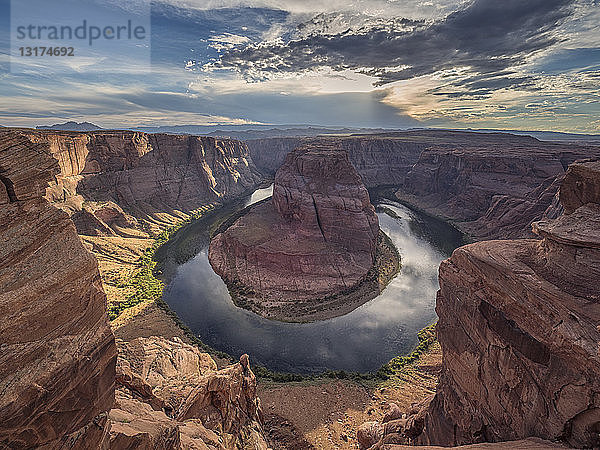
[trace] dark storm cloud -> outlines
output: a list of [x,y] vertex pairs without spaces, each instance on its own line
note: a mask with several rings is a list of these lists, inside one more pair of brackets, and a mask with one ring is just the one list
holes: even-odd
[[527,80],[505,76],[504,82],[499,75],[508,69],[523,64],[532,53],[550,47],[561,39],[556,32],[557,25],[572,13],[573,0],[475,0],[462,10],[454,12],[441,21],[430,23],[411,23],[412,27],[383,27],[379,24],[334,34],[315,33],[283,43],[268,43],[254,44],[227,52],[215,63],[215,67],[232,68],[253,77],[260,73],[300,72],[326,66],[339,70],[346,69],[358,70],[378,78],[378,85],[411,78],[453,68],[470,67],[471,73],[485,75],[481,79],[472,81],[475,85],[479,83],[482,90],[491,90],[504,86],[523,85]]

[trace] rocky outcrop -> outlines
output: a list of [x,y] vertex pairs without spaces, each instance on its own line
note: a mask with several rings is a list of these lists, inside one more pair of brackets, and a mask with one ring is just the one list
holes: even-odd
[[239,448],[266,449],[266,444],[262,435],[262,419],[259,400],[256,395],[256,380],[250,368],[247,355],[242,356],[240,362],[219,371],[209,355],[177,339],[169,340],[157,337],[136,339],[130,342],[119,341],[119,357],[117,369],[117,381],[119,385],[116,406],[110,413],[112,424],[110,435],[111,448],[163,448],[167,449],[210,448]]
[[440,268],[440,289],[437,300],[438,337],[443,349],[443,366],[437,393],[431,402],[409,417],[404,427],[396,432],[397,441],[444,446],[521,439],[531,436],[562,441],[576,448],[595,448],[600,446],[600,291],[600,167],[598,162],[574,163],[567,172],[560,195],[566,213],[558,219],[535,222],[533,228],[542,240],[490,241],[459,248]]
[[348,155],[335,144],[325,147],[317,143],[298,149],[288,156],[284,164],[276,174],[273,192],[273,205],[278,214],[288,223],[295,223],[297,230],[302,236],[335,244],[354,253],[371,255],[367,265],[371,266],[375,253],[379,223],[367,191],[360,177],[348,160]]
[[[253,207],[226,230],[214,237],[210,245],[209,258],[214,270],[235,290],[244,294],[245,300],[238,303],[268,317],[290,320],[304,320],[325,309],[327,299],[342,291],[351,289],[362,282],[374,265],[379,233],[378,220],[366,189],[348,159],[347,153],[334,144],[327,145],[319,144],[299,148],[287,156],[286,161],[276,174],[272,199]],[[346,314],[349,303],[345,306],[337,299],[335,315]],[[354,302],[350,310],[360,305]]]
[[[88,137],[79,135],[72,144],[69,166],[44,140],[34,144],[22,131],[0,132],[0,307],[5,311],[0,331],[0,448],[85,449],[140,449],[144,448],[183,449],[267,448],[262,433],[260,404],[256,394],[256,381],[245,355],[239,362],[220,371],[210,356],[176,339],[148,338],[119,343],[119,358],[106,313],[106,297],[102,288],[96,259],[86,251],[68,214],[43,198],[73,179],[69,175],[62,179],[66,167],[84,174],[84,144]],[[103,224],[117,223],[122,208],[111,202],[97,217]],[[65,194],[62,208],[75,198]]]
[[[412,424],[419,421],[411,417],[411,426],[407,426],[408,418],[399,409],[397,405],[391,403],[389,412],[383,417],[381,422],[374,421],[365,423],[358,428],[357,433],[358,446],[362,450],[391,450],[414,449],[415,445],[408,445],[411,440]],[[450,448],[477,450],[489,449],[494,450],[511,450],[515,449],[524,450],[541,450],[569,448],[563,444],[533,437],[531,438],[493,443],[484,443],[455,446]],[[443,446],[419,445],[415,448],[425,450],[440,450],[449,447]]]
[[[338,140],[367,187],[391,185],[399,186],[398,197],[402,200],[435,215],[448,219],[476,240],[487,239],[532,237],[530,223],[541,218],[556,218],[562,211],[556,195],[567,166],[579,158],[600,157],[600,148],[594,147],[543,142],[528,136],[517,136],[504,133],[479,133],[439,130],[415,130],[411,131],[371,135],[355,135],[341,138],[326,137],[318,138],[323,142]],[[274,138],[247,141],[253,160],[264,173],[274,173],[282,164],[286,154],[307,140],[298,138]]]
[[560,190],[560,201],[564,208],[566,213],[570,214],[576,210],[581,206],[591,203],[600,204],[600,183],[598,180],[598,174],[600,171],[600,161],[596,161],[590,160],[585,163],[575,164],[569,167],[563,184]]
[[68,215],[42,199],[53,174],[59,174],[59,167],[44,144],[34,145],[20,133],[2,132],[0,138],[0,305],[4,317],[0,325],[0,448],[102,448],[106,438],[107,413],[114,401],[116,347],[106,314],[106,302],[95,258],[85,250]]
[[76,224],[80,234],[95,235],[119,235],[128,237],[140,230],[159,228],[166,216],[179,220],[204,205],[226,201],[241,195],[258,184],[261,178],[250,158],[246,145],[238,141],[185,135],[149,134],[126,131],[65,132],[20,130],[30,141],[47,145],[51,154],[58,162],[60,170],[47,192],[48,200],[68,212]]

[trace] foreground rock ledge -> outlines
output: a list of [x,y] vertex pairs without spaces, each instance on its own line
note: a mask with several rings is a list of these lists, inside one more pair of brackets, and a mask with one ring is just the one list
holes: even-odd
[[[388,262],[381,265],[398,267],[397,254],[389,248],[390,243],[380,234],[378,220],[366,189],[356,171],[350,163],[347,154],[336,143],[316,146],[308,145],[297,149],[288,155],[283,165],[276,174],[272,199],[253,207],[226,230],[214,237],[210,245],[209,258],[214,269],[227,283],[238,305],[252,310],[268,318],[293,321],[318,320],[345,314],[379,293],[378,275],[372,276],[378,253]],[[369,290],[358,295],[352,295],[368,278],[376,281]],[[341,299],[340,294],[350,294],[352,298]]]
[[258,450],[267,450],[267,445],[263,437],[261,404],[256,395],[257,380],[250,369],[248,355],[242,355],[240,362],[219,370],[210,356],[176,338],[169,340],[160,337],[136,338],[129,342],[118,341],[119,353],[117,368],[117,381],[116,402],[109,415],[111,421],[109,449],[217,449],[221,450],[239,448]]

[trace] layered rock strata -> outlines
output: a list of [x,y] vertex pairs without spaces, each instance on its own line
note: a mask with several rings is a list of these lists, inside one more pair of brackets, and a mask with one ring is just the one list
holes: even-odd
[[21,132],[0,132],[0,307],[4,313],[0,331],[0,448],[37,448],[50,450],[67,449],[221,449],[238,448],[267,449],[262,433],[260,404],[256,394],[256,381],[245,355],[238,363],[219,370],[210,356],[180,341],[154,337],[119,343],[118,363],[116,343],[107,320],[106,301],[95,258],[86,251],[68,214],[42,198],[60,183],[61,166],[45,141],[34,143]]
[[[600,149],[596,147],[545,142],[526,136],[517,136],[504,133],[479,133],[437,130],[416,130],[404,132],[342,137],[320,137],[322,143],[337,140],[348,153],[350,160],[369,188],[384,185],[399,185],[398,197],[402,200],[435,215],[448,219],[475,239],[489,239],[533,237],[530,224],[545,217],[554,219],[562,212],[556,194],[568,165],[581,158],[600,157]],[[306,140],[295,138],[273,138],[247,141],[251,154],[258,167],[266,173],[274,173],[283,162],[285,155]]]
[[[306,320],[316,314],[328,314],[339,315],[348,312],[348,306],[334,295],[353,288],[365,280],[376,259],[379,234],[378,220],[366,189],[348,159],[347,153],[334,144],[301,147],[288,155],[285,162],[276,175],[272,199],[253,207],[226,230],[213,238],[209,251],[209,259],[214,269],[231,287],[235,296],[242,293],[244,300],[237,303],[268,317],[290,320]],[[335,310],[326,312],[329,297]],[[358,306],[355,298],[350,310]]]
[[43,199],[48,182],[59,172],[59,165],[49,154],[47,145],[35,145],[18,133],[1,133],[0,138],[0,307],[3,315],[0,325],[0,448],[101,448],[106,434],[106,415],[114,401],[116,347],[106,314],[106,297],[103,291],[95,258],[85,250],[68,215]]
[[532,138],[519,137],[517,142],[505,142],[493,134],[486,145],[456,146],[450,149],[434,147],[425,150],[406,177],[398,196],[403,199],[439,216],[446,217],[477,239],[532,237],[530,223],[543,218],[555,218],[562,212],[556,197],[566,167],[577,159],[595,154],[600,156],[600,149],[542,143]]
[[448,446],[488,441],[493,442],[520,439],[531,436],[560,441],[577,448],[596,448],[600,445],[600,250],[600,165],[597,161],[572,164],[566,174],[559,194],[566,213],[555,220],[545,220],[535,223],[533,227],[542,240],[490,241],[459,248],[440,268],[440,287],[436,308],[439,318],[438,337],[443,349],[443,366],[437,393],[431,401],[385,437],[388,443],[413,443]]
[[288,153],[300,146],[309,144],[313,142],[320,142],[326,145],[335,141],[348,153],[350,161],[360,175],[365,185],[369,188],[382,185],[396,185],[400,184],[423,150],[430,144],[429,139],[423,139],[415,135],[403,135],[400,139],[390,135],[359,135],[346,137],[300,138],[274,138],[250,140],[246,141],[249,148],[252,159],[260,170],[270,175],[274,174],[284,162]]
[[39,143],[47,145],[50,153],[57,161],[60,169],[47,192],[48,200],[69,213],[81,234],[90,235],[136,237],[143,231],[159,229],[166,224],[185,218],[203,205],[230,200],[255,187],[262,179],[251,160],[246,145],[238,141],[185,135],[149,134],[127,131],[66,132],[18,130],[34,144]]
[[262,432],[262,418],[259,400],[256,395],[256,380],[250,368],[247,355],[242,356],[240,362],[218,371],[216,365],[209,355],[177,339],[169,340],[157,337],[135,339],[130,342],[119,341],[119,357],[117,369],[118,390],[115,408],[109,413],[112,424],[110,432],[111,448],[212,449],[247,448],[258,450],[267,448]]

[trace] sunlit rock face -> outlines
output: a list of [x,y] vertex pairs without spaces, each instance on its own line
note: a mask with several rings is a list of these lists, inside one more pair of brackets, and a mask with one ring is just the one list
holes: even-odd
[[114,403],[116,347],[106,314],[106,297],[102,288],[96,260],[83,246],[68,215],[43,199],[48,182],[59,172],[59,167],[44,144],[34,145],[18,133],[4,132],[0,135],[0,306],[3,316],[0,325],[0,448],[63,448],[102,448],[106,435],[106,414]]
[[257,381],[250,368],[248,355],[243,355],[238,362],[220,370],[211,356],[176,338],[170,340],[160,337],[136,338],[130,342],[118,341],[119,353],[117,368],[117,389],[115,406],[110,412],[110,449],[141,449],[154,448],[180,450],[188,449],[221,450],[235,448],[268,449],[263,435],[260,402],[256,394]]
[[[256,187],[262,179],[250,158],[247,146],[236,140],[184,135],[152,134],[128,131],[64,132],[23,130],[22,134],[34,144],[44,144],[58,162],[60,171],[47,189],[47,199],[70,214],[80,234],[128,237],[139,233],[140,228],[156,230],[161,226],[179,220],[200,207],[212,203],[229,201]],[[144,220],[144,227],[140,227],[139,220]]]
[[316,147],[310,146],[297,150],[287,158],[284,164],[276,174],[273,192],[273,205],[278,214],[287,222],[294,224],[299,233],[316,240],[322,240],[359,253],[368,253],[374,258],[379,227],[378,220],[366,189],[360,177],[348,160],[348,155],[334,144],[328,147],[321,145]]
[[252,291],[252,297],[259,299],[256,311],[269,317],[269,309],[283,305],[317,304],[325,298],[353,287],[362,280],[373,266],[379,231],[378,220],[367,191],[344,151],[337,144],[319,145],[301,147],[289,154],[276,175],[272,199],[254,207],[226,230],[215,237],[211,243],[209,253],[210,262],[216,272],[228,282]]

